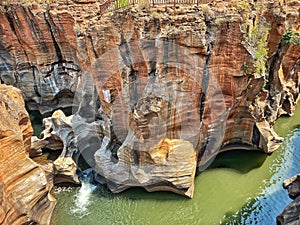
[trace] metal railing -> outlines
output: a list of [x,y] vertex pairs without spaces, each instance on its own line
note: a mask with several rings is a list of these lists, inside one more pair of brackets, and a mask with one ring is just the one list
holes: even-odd
[[144,1],[148,1],[149,6],[151,7],[157,5],[174,5],[172,6],[181,5],[198,5],[201,3],[211,2],[208,0],[162,0],[107,0],[106,2],[100,5],[100,13],[102,14],[106,12],[113,11],[115,10],[124,8],[137,5],[140,3],[141,3]]

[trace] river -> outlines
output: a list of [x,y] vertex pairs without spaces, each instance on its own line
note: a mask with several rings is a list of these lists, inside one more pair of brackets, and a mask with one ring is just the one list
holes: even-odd
[[298,106],[294,117],[281,117],[276,123],[274,128],[279,135],[285,138],[284,142],[278,150],[269,156],[259,152],[235,151],[224,153],[218,156],[210,168],[198,175],[195,180],[195,190],[193,199],[189,199],[170,193],[162,192],[148,193],[140,188],[131,189],[115,196],[104,188],[98,188],[86,182],[81,188],[55,188],[55,195],[57,202],[57,206],[54,213],[52,223],[54,225],[134,225],[201,225],[224,224],[232,225],[251,224],[267,225],[276,224],[276,217],[291,200],[288,197],[287,191],[282,188],[282,183],[284,179],[294,175],[300,171],[297,167],[300,163],[300,108]]

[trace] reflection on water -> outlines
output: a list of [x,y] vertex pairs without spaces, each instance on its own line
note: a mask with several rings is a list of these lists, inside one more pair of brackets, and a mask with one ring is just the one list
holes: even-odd
[[235,151],[220,155],[212,166],[198,176],[195,181],[195,191],[193,199],[189,199],[170,193],[163,192],[149,193],[139,188],[134,188],[117,195],[113,195],[104,188],[98,188],[94,191],[87,190],[89,198],[86,208],[90,214],[79,215],[70,213],[77,207],[74,201],[81,189],[73,187],[71,192],[61,192],[55,195],[58,201],[52,221],[52,225],[112,225],[116,224],[137,225],[143,224],[156,225],[172,224],[177,225],[185,225],[240,224],[275,224],[275,219],[289,201],[287,193],[282,187],[283,180],[299,172],[296,167],[300,162],[300,129],[295,126],[300,124],[300,108],[298,106],[296,116],[289,118],[282,118],[275,124],[275,129],[285,140],[281,148],[269,156],[256,152]]
[[215,160],[210,166],[209,169],[216,168],[230,168],[234,169],[239,172],[244,174],[247,173],[253,169],[258,168],[262,165],[267,157],[267,155],[262,152],[257,151],[233,150],[235,151],[230,151],[219,154]]
[[296,174],[299,173],[299,169],[297,165],[300,161],[300,128],[295,128],[294,130],[290,131],[283,144],[278,151],[280,152],[279,156],[274,159],[274,163],[270,169],[270,170],[273,175],[270,180],[264,180],[264,188],[262,188],[261,192],[256,198],[251,200],[238,212],[236,214],[224,216],[223,224],[237,225],[244,224],[276,224],[276,217],[283,209],[288,203],[292,201],[288,196],[287,191],[283,189],[282,184],[283,180]]

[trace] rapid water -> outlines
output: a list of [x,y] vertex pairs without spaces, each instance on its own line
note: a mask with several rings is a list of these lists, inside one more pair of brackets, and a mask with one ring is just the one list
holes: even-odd
[[52,225],[112,225],[116,224],[133,225],[165,225],[169,224],[178,225],[245,224],[252,224],[267,225],[276,224],[276,217],[291,200],[288,198],[287,191],[282,188],[282,183],[284,179],[296,174],[300,171],[297,167],[300,163],[300,107],[298,107],[294,117],[278,119],[274,127],[280,136],[285,137],[285,141],[279,149],[270,156],[257,152],[236,151],[224,153],[218,156],[211,167],[196,177],[195,184],[195,191],[193,199],[189,199],[170,193],[162,192],[148,193],[138,188],[131,189],[121,194],[115,195],[103,188],[96,189],[87,182],[82,187],[63,190],[55,194],[58,202],[54,213]]
[[74,215],[76,217],[80,218],[80,219],[89,214],[90,214],[88,207],[90,203],[93,191],[98,187],[90,183],[90,180],[88,175],[83,175],[82,179],[81,180],[82,184],[80,188],[77,191],[74,197],[73,205],[70,210],[69,213],[70,215]]

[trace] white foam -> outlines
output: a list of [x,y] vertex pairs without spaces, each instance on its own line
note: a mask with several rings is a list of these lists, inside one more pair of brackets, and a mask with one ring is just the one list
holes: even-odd
[[88,208],[90,204],[90,199],[92,192],[98,187],[90,183],[88,178],[87,177],[83,177],[85,178],[82,181],[82,185],[76,194],[74,200],[74,204],[72,208],[70,210],[70,214],[74,214],[81,218],[89,214],[88,209]]

